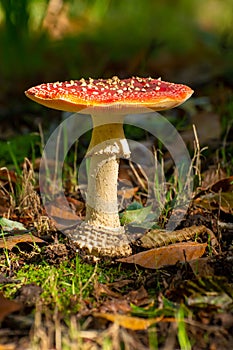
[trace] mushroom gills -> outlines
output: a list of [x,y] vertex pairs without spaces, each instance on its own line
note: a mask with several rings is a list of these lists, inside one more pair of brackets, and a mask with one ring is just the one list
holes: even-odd
[[124,135],[123,124],[124,116],[128,114],[144,113],[172,108],[181,104],[192,95],[193,90],[185,85],[166,82],[160,79],[134,77],[125,79],[120,79],[115,76],[110,79],[85,79],[43,84],[28,89],[25,93],[31,99],[41,104],[55,109],[92,115],[93,125],[92,139],[86,155],[90,158],[90,172],[88,176],[87,202],[86,219],[82,224],[71,230],[66,230],[66,234],[78,249],[86,250],[94,255],[125,256],[131,253],[130,241],[136,238],[132,235],[128,234],[120,224],[117,201],[117,182],[120,157],[129,158],[130,151]]

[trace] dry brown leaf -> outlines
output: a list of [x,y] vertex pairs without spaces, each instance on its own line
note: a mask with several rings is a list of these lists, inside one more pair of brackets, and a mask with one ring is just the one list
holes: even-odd
[[117,323],[118,325],[131,330],[144,330],[151,326],[153,324],[160,322],[163,318],[163,316],[158,317],[149,319],[145,319],[141,318],[118,314],[102,313],[94,313],[94,316],[97,317],[103,318],[109,321]]
[[211,186],[211,190],[216,193],[221,191],[222,192],[232,193],[233,191],[233,176],[232,176],[225,178],[218,181],[214,184]]
[[199,277],[214,276],[215,272],[213,267],[211,266],[209,257],[203,257],[205,258],[201,258],[194,260],[190,261],[189,264],[194,274]]
[[108,286],[113,288],[119,291],[123,288],[122,287],[128,286],[130,284],[134,283],[134,281],[129,279],[123,279],[121,280],[117,280],[113,282],[109,283],[108,282]]
[[119,190],[118,191],[118,196],[120,196],[124,198],[125,199],[131,199],[137,192],[139,188],[140,187],[135,187],[131,188],[123,188]]
[[141,237],[139,241],[141,247],[148,249],[166,246],[170,244],[185,241],[194,240],[197,236],[199,237],[208,234],[211,240],[211,245],[216,245],[216,238],[211,230],[203,225],[198,226],[194,225],[189,227],[183,228],[179,230],[173,231],[169,231],[158,229],[151,230]]
[[182,243],[173,244],[163,247],[153,249],[136,254],[126,258],[117,259],[120,262],[135,264],[139,265],[146,268],[156,269],[168,265],[174,265],[179,261],[181,262],[188,261],[199,258],[204,254],[207,244],[207,243],[186,242]]
[[149,302],[148,295],[148,294],[144,286],[142,286],[137,290],[133,290],[131,291],[126,295],[125,296],[131,305],[132,302],[135,305],[139,306],[144,305]]
[[100,310],[98,311],[105,313],[117,313],[121,312],[122,313],[126,313],[131,311],[131,304],[138,305],[136,306],[148,305],[150,302],[147,292],[143,286],[142,286],[137,290],[133,290],[126,294],[121,294],[116,297],[107,300],[100,306]]
[[97,299],[103,294],[110,296],[111,297],[118,298],[122,295],[119,293],[117,293],[113,291],[105,284],[99,283],[97,280],[94,286],[94,292],[95,296]]
[[0,239],[0,248],[3,248],[11,250],[13,247],[20,243],[24,243],[22,242],[29,243],[42,243],[46,242],[38,237],[34,236],[31,234],[20,234],[22,235],[17,235],[5,237]]
[[101,304],[99,308],[99,312],[102,313],[114,313],[126,314],[130,312],[131,310],[131,306],[128,300],[124,299],[120,299],[112,298],[113,299],[108,299]]
[[51,217],[54,222],[56,227],[61,230],[70,226],[72,226],[77,225],[79,221],[80,223],[81,217],[76,214],[75,210],[70,207],[68,203],[70,203],[73,208],[75,206],[73,201],[69,200],[64,198],[65,197],[58,197],[53,201],[49,203],[50,204],[46,206],[47,214]]
[[65,220],[74,221],[74,223],[77,223],[78,217],[75,213],[70,210],[71,211],[65,210],[63,209],[65,208],[61,208],[56,205],[50,204],[47,208],[48,215],[52,217],[61,218],[62,218]]
[[84,203],[81,202],[70,197],[65,198],[63,197],[57,197],[55,200],[49,203],[46,208],[47,212],[48,215],[53,218],[56,222],[56,226],[61,229],[65,227],[76,225],[78,224],[78,223],[81,219],[81,213],[84,209]]
[[0,293],[0,321],[2,321],[5,317],[13,312],[20,310],[22,307],[23,306],[19,303],[8,299],[4,297],[2,293]]
[[229,176],[231,177],[223,178],[221,179],[216,182],[207,188],[209,189],[208,193],[202,191],[200,195],[194,200],[194,204],[197,206],[201,207],[208,210],[217,210],[221,209],[224,213],[228,214],[232,214],[233,212],[233,176]]
[[77,215],[83,211],[85,207],[85,206],[84,202],[82,202],[79,200],[75,198],[67,196],[66,199],[73,209],[75,211],[76,215]]
[[233,193],[219,192],[221,193],[211,193],[200,197],[195,199],[194,204],[205,209],[210,210],[217,210],[221,209],[224,213],[228,214],[232,214],[233,212]]

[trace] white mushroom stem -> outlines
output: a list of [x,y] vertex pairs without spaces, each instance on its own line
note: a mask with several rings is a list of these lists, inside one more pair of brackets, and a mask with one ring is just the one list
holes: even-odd
[[[88,184],[86,210],[86,217],[85,221],[91,226],[115,229],[116,231],[120,230],[120,222],[118,213],[117,190],[117,184],[120,158],[127,158],[130,156],[130,152],[128,144],[124,134],[123,125],[123,120],[124,116],[120,116],[117,123],[109,124],[110,116],[104,113],[101,117],[97,115],[92,116],[93,122],[93,128],[92,137],[88,151],[86,156],[90,157],[90,164],[88,176]],[[114,116],[114,121],[116,120],[116,116]]]

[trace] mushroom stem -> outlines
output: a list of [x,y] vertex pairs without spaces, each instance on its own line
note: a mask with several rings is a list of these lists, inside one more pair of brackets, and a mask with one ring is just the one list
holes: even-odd
[[127,141],[124,135],[123,124],[124,114],[144,113],[146,107],[148,112],[152,110],[156,111],[176,107],[192,95],[193,91],[185,85],[166,82],[160,79],[136,77],[121,79],[115,76],[110,79],[84,79],[42,84],[28,89],[25,93],[31,99],[48,107],[71,112],[79,112],[92,115],[93,123],[93,132],[91,142],[87,154],[90,159],[90,167],[88,176],[87,207],[86,219],[75,228],[66,230],[67,235],[77,248],[94,255],[101,256],[125,256],[132,253],[131,241],[137,238],[120,226],[117,201],[117,181],[120,158],[129,158],[130,152]]
[[127,158],[130,156],[130,152],[127,141],[125,138],[123,127],[123,115],[120,119],[118,123],[109,124],[109,116],[92,116],[93,122],[93,128],[92,137],[88,151],[86,156],[91,157],[88,178],[88,184],[86,210],[86,217],[85,221],[92,226],[110,228],[116,231],[121,230],[118,212],[117,191],[117,185],[119,166],[119,158]]
[[91,157],[88,179],[87,204],[86,205],[86,220],[90,225],[97,226],[103,226],[111,228],[116,228],[120,227],[120,223],[118,214],[117,195],[117,182],[118,174],[119,162],[115,155],[110,158],[105,155],[95,155]]

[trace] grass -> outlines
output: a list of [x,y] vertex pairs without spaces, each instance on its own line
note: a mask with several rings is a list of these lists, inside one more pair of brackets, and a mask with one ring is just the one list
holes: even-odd
[[[10,207],[14,220],[21,220],[33,226],[39,234],[48,235],[52,243],[46,243],[44,247],[19,245],[11,251],[3,249],[0,256],[0,272],[9,280],[0,285],[0,289],[6,298],[15,299],[22,294],[22,288],[26,286],[28,302],[31,298],[30,285],[33,284],[41,288],[41,293],[31,308],[23,307],[20,315],[25,319],[33,319],[33,325],[27,335],[32,350],[91,350],[116,350],[161,349],[167,346],[174,349],[189,350],[196,345],[196,349],[211,348],[220,348],[226,350],[225,341],[231,342],[231,329],[227,320],[232,320],[232,255],[226,241],[220,241],[223,252],[216,257],[210,245],[205,258],[198,260],[194,268],[187,262],[153,271],[102,261],[97,264],[88,263],[68,248],[64,254],[56,254],[55,247],[66,247],[66,241],[51,230],[50,223],[42,229],[40,223],[43,218],[43,212],[38,199],[36,175],[31,163],[26,160],[22,168],[22,161],[25,157],[25,143],[31,146],[33,160],[37,151],[32,150],[39,145],[28,139],[11,143],[11,151],[2,148],[3,163],[15,168],[20,179],[17,191],[12,190],[15,184],[8,184],[10,195],[14,197],[15,204]],[[155,317],[162,317],[161,321],[145,330],[135,331],[125,328],[114,322],[110,322],[93,316],[95,310],[118,315],[128,315],[146,320]],[[232,116],[232,109],[229,105],[226,109],[226,116],[223,120],[224,143],[219,151],[218,166],[224,166],[227,175],[232,175],[232,144],[229,131],[233,124],[229,123],[227,116]],[[182,224],[189,225],[203,219],[207,226],[213,227],[218,235],[218,220],[231,220],[231,214],[225,215],[218,207],[218,211],[207,212],[199,207],[192,208]],[[182,187],[172,169],[169,168],[166,203],[162,213],[161,224],[165,223],[173,207],[173,202]],[[77,144],[71,150],[75,153],[67,156],[64,173],[64,181],[70,176],[74,190],[77,186],[76,178]],[[196,139],[196,147],[192,161],[198,187],[202,176],[200,162],[204,157],[213,162],[210,158],[211,150],[204,154]],[[150,218],[147,211],[139,202],[124,213],[129,222],[138,218],[142,226]],[[155,177],[155,184],[159,205],[164,190],[167,186],[160,186],[159,179]],[[162,146],[157,159],[162,165],[164,157]],[[143,300],[138,290],[143,287],[147,296]],[[17,329],[12,329],[8,342]],[[14,349],[20,350],[16,339]],[[139,189],[146,194],[146,188]],[[121,281],[129,281],[122,285]],[[18,315],[10,315],[11,319]],[[228,252],[224,258],[224,251]],[[190,186],[188,181],[185,186]]]
[[[55,238],[52,244],[47,244],[43,247],[33,246],[29,248],[20,246],[11,251],[4,249],[1,255],[0,271],[8,277],[13,277],[13,281],[0,285],[0,289],[6,297],[14,300],[22,291],[23,286],[29,289],[28,302],[31,298],[30,291],[30,284],[38,286],[42,290],[28,315],[34,319],[33,326],[30,331],[29,341],[33,350],[49,350],[55,348],[59,350],[76,350],[103,349],[110,350],[133,349],[138,350],[143,344],[147,344],[145,349],[156,350],[171,343],[178,349],[191,350],[193,345],[198,343],[199,334],[193,325],[202,326],[201,311],[210,314],[210,322],[212,317],[214,322],[218,322],[217,315],[225,313],[224,304],[231,305],[232,299],[229,283],[213,275],[209,278],[204,278],[201,274],[202,266],[197,263],[193,271],[187,263],[155,271],[149,271],[133,267],[101,261],[97,264],[87,263],[79,256],[68,249],[62,255],[56,254],[56,246],[66,248],[66,242],[63,237]],[[37,182],[32,163],[26,159],[22,166],[17,161],[17,155],[11,155],[12,161],[22,168],[18,172],[20,187],[14,193],[15,206],[12,214],[17,213],[19,221],[29,216],[33,219],[28,221],[34,228],[38,228],[38,223],[43,214],[38,195],[35,189]],[[110,323],[105,320],[96,319],[93,315],[94,310],[98,310],[137,317],[143,320],[161,316],[162,320],[148,329],[139,332],[119,326],[116,322]],[[180,189],[190,185],[188,175],[186,184],[182,186],[177,180],[176,173],[169,170],[169,185],[161,222],[166,222],[173,207],[173,202]],[[124,212],[123,219],[130,222],[139,220],[142,225],[147,223],[148,211],[140,203],[135,203]],[[64,172],[64,182],[70,173],[72,178],[76,173],[77,143],[72,150],[75,154],[68,154],[66,161],[68,165]],[[196,137],[196,145],[192,162],[194,169],[194,174],[200,182],[202,150]],[[141,287],[145,288],[147,295],[145,304],[136,304],[140,298],[140,293],[135,300],[130,295],[137,292]],[[205,343],[211,345],[211,335],[212,329],[203,328],[201,335],[206,337]],[[158,192],[157,197],[159,202],[163,188],[156,177],[154,184]],[[37,233],[53,235],[48,224],[46,229],[37,229]],[[163,164],[164,155],[161,149],[156,160]],[[214,254],[209,250],[207,259],[214,259]],[[120,281],[129,281],[121,287]],[[227,164],[227,151],[223,162]],[[163,318],[171,320],[163,323]],[[146,193],[146,188],[141,189]],[[11,189],[15,186],[11,183]]]
[[[200,300],[204,303],[203,308],[207,309],[211,303],[219,303],[218,296],[222,296],[224,301],[230,303],[232,297],[227,297],[229,291],[224,281],[218,279],[216,285],[209,280],[200,278],[184,285],[184,281],[189,280],[190,274],[187,266],[155,271],[148,271],[134,267],[130,269],[126,266],[102,261],[97,264],[86,263],[82,258],[68,251],[61,256],[54,254],[56,244],[64,247],[64,239],[43,247],[33,246],[28,250],[20,246],[12,251],[4,250],[0,266],[2,272],[7,276],[13,276],[15,281],[0,285],[0,289],[6,297],[13,299],[20,294],[21,288],[33,284],[41,288],[41,293],[37,298],[33,313],[34,323],[30,333],[30,342],[33,350],[46,350],[51,349],[55,346],[57,350],[89,350],[92,343],[93,349],[107,349],[114,350],[131,348],[137,350],[143,343],[137,332],[133,334],[115,323],[110,325],[105,322],[103,328],[93,326],[94,319],[92,315],[93,310],[97,309],[106,302],[111,302],[117,313],[121,313],[119,306],[130,292],[136,293],[139,287],[144,286],[147,290],[149,300],[144,307],[131,301],[127,314],[144,319],[149,319],[155,317],[166,317],[172,320],[169,333],[164,332],[163,323],[155,325],[143,333],[143,341],[147,343],[150,350],[160,349],[162,344],[168,344],[167,337],[183,350],[192,350],[192,344],[196,341],[190,333],[190,326],[188,321],[193,319],[198,304]],[[24,198],[29,198],[35,184],[33,174],[30,163],[26,162],[23,169],[21,185],[24,187],[21,192],[21,210],[26,202]],[[125,286],[114,289],[111,285],[123,280],[128,280]],[[175,286],[171,287],[174,277],[178,282],[178,290]],[[194,302],[193,306],[189,306],[187,301],[193,298]],[[223,308],[220,304],[218,311],[223,313]],[[215,299],[211,297],[213,292],[217,293]],[[25,209],[22,213],[27,213],[28,203]],[[120,297],[116,297],[114,293],[118,293]],[[178,297],[171,294],[176,292]],[[109,306],[105,306],[108,313]],[[194,270],[196,277],[198,271]],[[31,297],[29,293],[29,302]]]
[[43,303],[57,309],[65,313],[71,308],[71,300],[75,298],[78,302],[73,305],[72,311],[77,312],[83,299],[92,292],[92,288],[91,279],[95,277],[95,270],[92,266],[85,264],[81,265],[79,259],[77,258],[70,263],[65,262],[56,267],[45,263],[37,266],[29,265],[24,266],[17,274],[16,277],[21,280],[21,284],[27,284],[34,283],[42,287],[43,292],[41,296]]
[[[15,273],[16,284],[5,285],[1,287],[7,297],[13,298],[21,286],[33,283],[42,288],[42,293],[40,297],[43,304],[48,306],[52,309],[56,309],[65,314],[70,312],[75,313],[79,311],[81,304],[93,294],[95,283],[96,281],[100,283],[110,283],[122,277],[129,278],[130,272],[121,268],[120,266],[112,267],[93,265],[84,262],[77,256],[70,261],[67,259],[59,264],[54,266],[43,260],[37,263],[26,264],[18,269]],[[9,269],[15,264],[14,257],[12,262],[7,249],[5,255],[6,263]],[[33,253],[38,256],[41,253],[37,251]],[[89,302],[93,301],[91,298]]]
[[40,136],[36,133],[31,133],[24,135],[18,135],[10,138],[7,142],[4,140],[0,140],[0,167],[6,166],[15,169],[18,175],[22,174],[21,173],[21,164],[24,160],[26,153],[31,160],[33,164],[35,159],[40,153],[39,150],[40,140]]
[[185,316],[184,305],[183,307],[182,303],[177,313],[177,318],[178,330],[177,335],[180,347],[183,350],[190,350],[192,349],[189,338],[187,334],[185,322],[184,320]]

